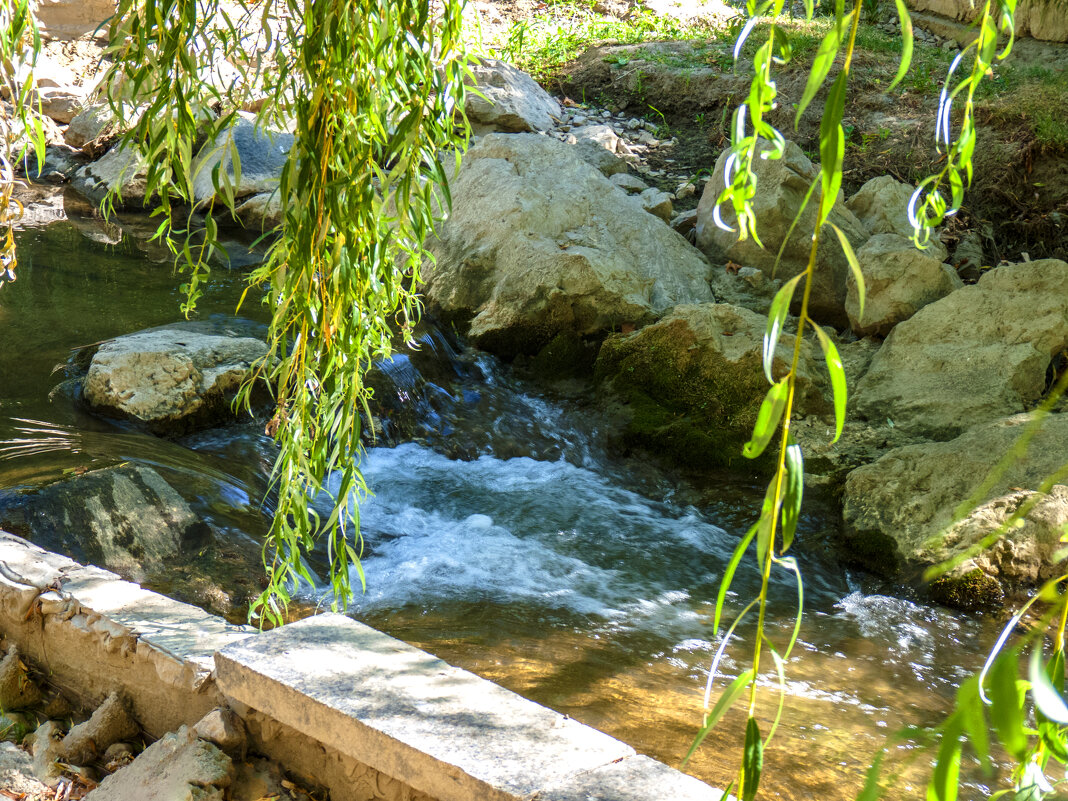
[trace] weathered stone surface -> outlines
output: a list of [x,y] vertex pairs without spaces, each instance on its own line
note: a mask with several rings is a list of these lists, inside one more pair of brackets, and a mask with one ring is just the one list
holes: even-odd
[[[868,181],[852,196],[846,201],[846,206],[862,223],[870,234],[896,234],[909,240],[913,235],[913,228],[908,218],[908,207],[914,188],[889,176],[879,176]],[[947,250],[937,235],[933,234],[925,254],[941,263],[947,259]]]
[[108,103],[100,102],[85,107],[71,119],[67,129],[63,135],[65,143],[73,147],[80,148],[92,141],[111,132],[118,133],[118,125],[115,117]]
[[[762,365],[762,342],[766,319],[753,311],[726,303],[677,306],[667,317],[632,334],[610,336],[602,345],[594,371],[599,381],[609,383],[627,405],[626,443],[668,456],[683,464],[700,467],[742,461],[741,445],[749,439],[758,410],[768,388]],[[827,403],[811,376],[819,374],[813,364],[811,343],[805,342],[800,363],[797,407],[803,412],[823,411]],[[773,375],[777,380],[788,369],[793,350],[784,342],[777,352]]]
[[530,797],[538,791],[635,753],[622,743],[343,616],[330,614],[305,619],[224,649],[216,655],[219,688],[229,696],[366,763],[372,767],[442,801],[511,801]]
[[721,791],[643,755],[636,755],[572,778],[560,785],[550,788],[537,796],[538,801],[650,801],[657,799],[676,801],[738,801],[732,796],[727,796]]
[[[1020,0],[1016,7],[1014,18],[1017,35],[1030,35],[1037,39],[1059,42],[1068,42],[1068,15],[1056,0]],[[967,0],[909,0],[909,6],[919,11],[927,11],[964,22],[972,22],[979,14],[981,10]]]
[[1042,396],[1047,386],[1047,372],[1054,358],[1068,347],[1068,263],[1050,259],[1001,267],[985,274],[977,285],[964,287],[929,305],[895,327],[856,388],[857,413],[869,420],[891,419],[896,426],[936,439],[948,439],[979,423],[1022,411]]
[[488,126],[496,130],[508,132],[544,131],[554,128],[554,118],[560,119],[561,109],[558,103],[527,74],[503,61],[492,59],[484,59],[470,67],[478,91],[483,97],[470,90],[465,96],[465,110],[471,122]]
[[917,250],[910,239],[895,233],[876,233],[856,253],[866,287],[864,310],[861,316],[859,290],[852,271],[847,278],[846,311],[853,331],[859,336],[886,336],[896,324],[910,317],[921,308],[962,287],[963,283],[953,268],[928,255],[929,251]]
[[86,765],[100,757],[111,744],[139,735],[140,727],[131,714],[127,701],[117,693],[112,693],[94,712],[88,720],[73,727],[61,741],[60,748],[66,762],[81,766]]
[[637,194],[643,192],[649,188],[648,184],[636,177],[627,173],[619,173],[611,176],[610,179],[611,183],[622,189],[629,194]]
[[95,204],[99,203],[113,187],[118,187],[118,196],[115,207],[134,209],[145,206],[146,178],[147,166],[133,149],[119,145],[114,147],[98,160],[82,167],[73,176],[71,186]]
[[197,722],[194,729],[199,737],[213,743],[225,752],[233,756],[242,756],[247,746],[247,736],[244,724],[241,720],[232,710],[225,708],[216,708],[210,712]]
[[46,798],[48,787],[33,777],[32,757],[25,751],[10,742],[2,742],[0,746],[0,784],[4,789],[17,794],[21,793],[27,798]]
[[0,518],[8,528],[28,533],[37,542],[121,572],[134,580],[144,580],[146,575],[162,571],[179,554],[204,545],[212,537],[210,528],[196,516],[182,497],[151,468],[135,465],[124,465],[95,471],[49,485],[35,492],[17,496],[0,504]]
[[37,93],[42,113],[53,120],[62,124],[67,124],[71,122],[81,109],[86,99],[87,92],[77,87],[71,86],[60,86],[56,87],[43,87],[38,89]]
[[232,149],[236,149],[241,167],[240,181],[233,186],[234,198],[270,192],[277,187],[282,168],[286,162],[293,142],[293,135],[285,132],[271,132],[258,129],[249,118],[241,116],[234,126],[218,136],[213,142],[205,146],[194,162],[194,195],[197,203],[207,202],[215,195],[212,174],[216,167],[226,171],[233,183],[234,175]]
[[54,721],[48,720],[41,724],[32,735],[32,773],[40,781],[49,786],[54,786],[62,775],[62,768],[56,763],[61,759],[62,751],[60,744],[62,732],[58,724]]
[[670,222],[673,214],[673,200],[671,195],[665,192],[655,188],[648,188],[640,193],[639,198],[644,209],[650,213],[666,222]]
[[[819,187],[814,193],[783,251],[782,259],[775,271],[776,256],[809,188],[819,171],[795,143],[788,141],[783,157],[777,160],[757,158],[753,166],[759,187],[753,205],[763,249],[750,238],[740,242],[736,231],[726,231],[717,226],[713,217],[716,202],[724,184],[724,173],[730,153],[726,149],[718,158],[712,179],[706,185],[698,207],[697,244],[713,261],[731,260],[741,265],[758,268],[770,276],[787,279],[803,271],[808,263],[812,232],[818,212]],[[817,265],[810,306],[812,316],[821,322],[842,325],[848,323],[844,307],[849,266],[833,231],[825,225],[817,255]],[[856,250],[869,237],[866,229],[842,202],[836,202],[828,220],[844,232]],[[728,226],[735,227],[735,215],[727,203],[721,210],[722,220]],[[765,152],[769,146],[763,145],[760,152]]]
[[284,213],[279,196],[275,191],[250,196],[236,208],[236,213],[245,226],[256,230],[267,231],[277,227],[284,219]]
[[100,785],[86,796],[87,801],[225,801],[235,772],[232,761],[214,745],[198,738],[192,730],[182,726],[177,732],[167,734],[140,754],[130,765],[105,778]]
[[89,33],[97,32],[102,35],[106,34],[106,23],[116,12],[116,3],[112,0],[34,0],[36,18],[41,31],[47,37],[55,39],[74,39]]
[[129,334],[104,343],[94,356],[84,383],[84,398],[94,409],[140,421],[158,433],[179,433],[231,417],[231,401],[253,363],[267,352],[266,343],[251,337],[214,334],[178,327],[162,327]]
[[452,186],[453,213],[440,230],[440,238],[428,244],[438,260],[427,268],[426,298],[444,318],[468,325],[468,334],[480,348],[505,356],[538,352],[558,334],[596,335],[625,324],[648,323],[677,303],[712,301],[707,279],[709,268],[703,258],[681,237],[643,210],[640,202],[621,193],[602,175],[576,157],[567,144],[535,134],[492,134],[469,151]]
[[[931,540],[953,524],[955,511],[975,494],[990,472],[1011,449],[1033,419],[1033,414],[1023,414],[981,425],[948,442],[916,444],[894,449],[877,461],[851,472],[845,484],[843,507],[846,539],[854,559],[887,575],[910,565],[931,564],[959,552],[991,532],[1045,480],[1063,466],[1068,447],[1068,414],[1051,414],[1042,424],[1023,458],[1013,459],[1006,471],[977,503],[983,504],[977,511],[961,510],[967,517],[953,526],[942,539]],[[1034,509],[1022,528],[1011,531],[1002,546],[964,567],[964,575],[974,567],[1007,588],[1033,584],[1051,575],[1050,552],[1057,547],[1054,535],[1066,519],[1068,496],[1062,486]]]
[[0,663],[0,708],[4,711],[20,710],[35,706],[43,698],[37,685],[28,675],[25,667],[20,660],[17,646],[11,645]]

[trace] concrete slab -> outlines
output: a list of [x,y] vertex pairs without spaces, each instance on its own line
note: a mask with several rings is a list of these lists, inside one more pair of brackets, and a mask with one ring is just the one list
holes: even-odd
[[651,758],[643,755],[636,755],[586,773],[571,777],[562,783],[537,794],[536,801],[666,801],[738,801],[732,796],[725,796],[723,792]]
[[219,689],[226,695],[423,792],[441,801],[515,801],[532,797],[541,790],[635,754],[629,746],[342,615],[323,614],[229,645],[216,654],[216,679]]

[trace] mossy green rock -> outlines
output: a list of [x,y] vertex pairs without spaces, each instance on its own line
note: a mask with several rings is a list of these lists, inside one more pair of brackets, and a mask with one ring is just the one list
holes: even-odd
[[[735,305],[710,303],[678,306],[663,320],[628,335],[612,335],[603,344],[594,369],[597,381],[614,389],[626,405],[629,419],[623,435],[626,445],[646,449],[687,467],[702,468],[715,466],[752,464],[741,457],[741,447],[749,438],[768,385],[763,373],[761,350],[765,321],[761,315]],[[798,410],[803,413],[825,412],[829,406],[813,376],[818,374],[808,342],[802,348],[798,385]],[[775,358],[773,374],[777,379],[786,373],[792,352],[781,344]]]

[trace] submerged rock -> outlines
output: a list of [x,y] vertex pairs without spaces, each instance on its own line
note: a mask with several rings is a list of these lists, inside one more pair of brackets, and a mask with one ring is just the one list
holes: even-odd
[[[632,334],[606,338],[596,361],[597,380],[610,385],[626,404],[625,443],[663,454],[686,466],[699,467],[743,462],[741,447],[750,437],[758,410],[768,388],[762,365],[762,347],[765,319],[754,312],[727,303],[677,306],[669,316]],[[826,400],[812,376],[817,375],[810,343],[804,343],[800,365],[797,406],[802,413],[826,411]],[[772,375],[777,379],[787,371],[793,350],[781,343]]]
[[569,146],[548,137],[531,134],[491,134],[469,151],[452,186],[453,212],[429,246],[437,261],[427,266],[426,298],[444,319],[461,324],[478,347],[508,358],[538,352],[561,332],[581,336],[599,335],[627,324],[648,324],[676,304],[712,301],[706,261],[684,239],[644,210],[639,199],[624,195],[600,173],[577,157]]
[[[741,265],[758,268],[770,277],[787,279],[803,271],[808,263],[812,232],[818,212],[819,188],[815,191],[784,249],[781,261],[776,268],[776,257],[799,210],[803,199],[819,170],[794,142],[788,142],[782,158],[777,160],[757,158],[753,166],[759,188],[753,201],[762,248],[751,238],[741,241],[736,231],[724,230],[715,224],[713,215],[718,197],[724,185],[724,174],[730,153],[727,149],[719,156],[712,178],[706,185],[698,207],[697,244],[713,261],[732,261]],[[812,317],[820,322],[843,326],[847,323],[845,308],[848,262],[832,229],[826,224],[821,235],[810,307]],[[828,220],[845,233],[855,250],[868,239],[868,231],[844,204],[837,201]],[[734,228],[736,220],[729,203],[721,207],[722,221]],[[763,144],[761,153],[769,147]],[[795,296],[799,303],[801,293]]]
[[155,433],[178,434],[233,418],[232,401],[254,362],[264,356],[268,347],[262,340],[246,336],[212,333],[178,326],[149,329],[105,342],[93,357],[84,385],[84,398],[94,410],[140,421]]
[[[890,576],[907,569],[936,563],[961,553],[993,531],[1051,475],[1061,468],[1068,450],[1068,414],[1051,414],[1042,424],[1025,455],[1012,459],[1007,469],[984,495],[976,499],[979,508],[959,510],[963,518],[954,523],[954,511],[971,499],[991,471],[1013,447],[1034,417],[1029,413],[978,426],[950,442],[914,444],[892,450],[877,461],[853,471],[846,479],[843,498],[844,534],[852,558],[869,568]],[[958,595],[957,606],[981,605],[1005,592],[1035,586],[1059,570],[1051,558],[1068,517],[1068,489],[1055,487],[1026,517],[1022,527],[1012,529],[993,550],[965,561],[951,576],[955,584],[941,583],[942,598],[949,600],[953,587]],[[982,596],[969,601],[962,593],[961,580]]]
[[4,526],[44,547],[112,569],[136,581],[143,581],[147,574],[163,572],[173,567],[174,559],[185,550],[194,550],[212,539],[211,528],[196,516],[184,499],[154,470],[144,466],[124,465],[99,470],[49,485],[35,492],[0,499],[0,519]]
[[978,423],[1021,412],[1040,399],[1049,386],[1053,361],[1068,348],[1068,263],[1049,259],[1000,267],[985,274],[977,285],[964,287],[927,306],[894,328],[856,388],[856,409],[863,418],[880,422],[889,419],[909,432],[941,440],[950,439]]

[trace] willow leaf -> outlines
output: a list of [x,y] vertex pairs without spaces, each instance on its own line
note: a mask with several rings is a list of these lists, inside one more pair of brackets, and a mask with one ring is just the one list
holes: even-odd
[[758,722],[754,717],[749,717],[747,724],[745,741],[743,751],[744,778],[742,790],[742,801],[753,801],[759,788],[763,765],[763,743],[760,733]]
[[794,294],[798,284],[804,274],[802,273],[791,279],[779,289],[772,301],[769,311],[762,349],[762,357],[764,373],[769,384],[775,384],[772,374],[772,369],[780,335]]
[[785,455],[786,478],[782,512],[782,553],[788,551],[792,544],[800,517],[803,491],[803,457],[801,449],[791,437]]
[[751,438],[743,447],[743,456],[750,459],[755,459],[761,455],[777,430],[785,408],[789,388],[787,379],[783,379],[770,387],[759,409]]
[[840,47],[845,26],[844,22],[834,25],[822,40],[815,56],[803,94],[796,111],[794,125],[796,131],[799,124],[800,117],[807,108],[823,84],[833,64]]
[[831,227],[835,233],[838,239],[853,275],[857,287],[859,302],[859,315],[862,319],[864,309],[866,294],[866,286],[863,274],[854,250],[846,234],[837,226],[831,223]]
[[888,91],[896,87],[903,79],[910,68],[914,45],[914,38],[912,21],[905,0],[895,0],[898,15],[901,23],[902,35],[902,51],[897,74],[889,86]]
[[842,361],[836,347],[822,327],[818,325],[812,325],[818,337],[825,359],[832,387],[833,402],[835,413],[835,434],[832,444],[840,438],[844,425],[847,400],[847,384]]
[[738,676],[721,695],[710,712],[690,747],[682,762],[684,766],[709,733],[745,690],[754,677],[753,669],[749,669]]

